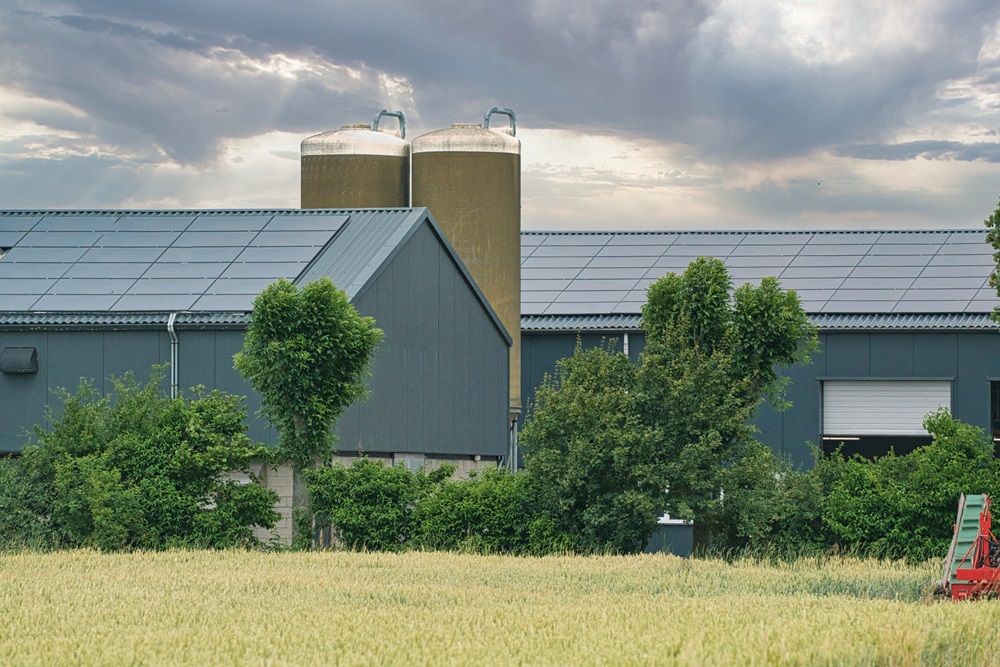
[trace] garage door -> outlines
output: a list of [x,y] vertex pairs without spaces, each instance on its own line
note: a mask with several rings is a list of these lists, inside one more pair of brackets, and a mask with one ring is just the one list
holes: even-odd
[[823,436],[903,435],[922,436],[928,435],[921,424],[925,415],[942,407],[951,410],[951,381],[876,381],[823,381]]

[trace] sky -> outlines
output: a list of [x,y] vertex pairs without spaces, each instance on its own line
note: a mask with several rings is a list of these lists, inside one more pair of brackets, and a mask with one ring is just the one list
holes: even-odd
[[685,229],[978,228],[997,206],[1000,185],[1000,4],[993,0],[423,0],[345,2],[330,0],[3,0],[0,4],[0,209],[107,208],[296,208],[299,204],[299,143],[309,135],[367,121],[381,108],[403,110],[409,139],[457,122],[478,122],[491,106],[513,108],[522,145],[522,224],[525,229]]

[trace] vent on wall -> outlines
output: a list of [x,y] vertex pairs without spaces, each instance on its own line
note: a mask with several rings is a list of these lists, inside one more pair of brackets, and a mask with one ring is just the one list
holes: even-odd
[[37,373],[38,369],[37,350],[33,347],[5,347],[0,354],[0,373]]
[[11,249],[12,248],[6,247],[0,247],[0,259],[2,259]]

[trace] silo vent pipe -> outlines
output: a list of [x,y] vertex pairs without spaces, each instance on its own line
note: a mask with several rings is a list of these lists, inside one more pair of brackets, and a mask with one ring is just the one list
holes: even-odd
[[502,108],[494,107],[485,114],[484,119],[483,127],[489,130],[490,117],[494,114],[500,114],[508,116],[510,120],[510,124],[511,136],[516,136],[516,121],[515,114],[511,108]]
[[390,116],[398,118],[400,127],[400,138],[405,139],[405,118],[402,111],[389,111],[385,109],[382,109],[374,116],[371,129],[376,132],[379,131],[379,127],[380,119],[384,116]]

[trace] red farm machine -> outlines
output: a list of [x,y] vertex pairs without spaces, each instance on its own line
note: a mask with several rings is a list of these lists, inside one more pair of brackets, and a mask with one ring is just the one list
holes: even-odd
[[960,497],[953,539],[945,563],[942,581],[938,589],[956,600],[997,597],[1000,592],[1000,544],[992,532],[991,501],[989,495],[964,495]]

